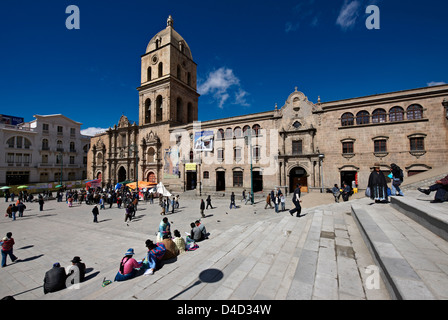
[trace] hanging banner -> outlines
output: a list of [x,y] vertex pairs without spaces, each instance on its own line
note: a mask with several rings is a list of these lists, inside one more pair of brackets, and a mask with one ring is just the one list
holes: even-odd
[[186,163],[185,166],[185,170],[188,171],[196,171],[197,167],[197,164],[195,163]]
[[213,150],[214,132],[212,131],[202,131],[200,132],[195,132],[194,141],[194,151],[208,151],[212,152]]

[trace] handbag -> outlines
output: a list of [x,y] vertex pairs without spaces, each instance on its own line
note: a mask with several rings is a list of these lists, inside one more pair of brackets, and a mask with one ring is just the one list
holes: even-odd
[[370,199],[371,193],[370,187],[367,187],[366,191],[365,192],[366,197],[369,197]]

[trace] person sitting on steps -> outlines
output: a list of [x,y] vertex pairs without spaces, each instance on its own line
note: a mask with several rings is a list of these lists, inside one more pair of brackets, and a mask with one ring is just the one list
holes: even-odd
[[427,195],[429,195],[431,192],[436,191],[435,198],[430,202],[433,203],[441,203],[448,200],[448,174],[446,177],[440,180],[437,180],[434,185],[432,185],[427,189],[418,188],[418,192],[419,191]]

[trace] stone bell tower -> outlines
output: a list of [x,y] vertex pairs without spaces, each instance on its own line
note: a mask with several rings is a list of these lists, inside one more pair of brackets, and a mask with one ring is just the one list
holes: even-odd
[[167,124],[173,126],[187,124],[197,120],[198,116],[198,101],[199,95],[197,92],[197,65],[193,60],[190,48],[184,39],[174,30],[172,17],[169,15],[166,28],[158,33],[152,38],[147,47],[146,52],[141,58],[141,85],[138,89],[139,93],[139,126]]

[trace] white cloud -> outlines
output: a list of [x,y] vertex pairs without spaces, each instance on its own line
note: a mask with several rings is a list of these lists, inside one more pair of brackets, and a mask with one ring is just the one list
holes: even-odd
[[359,17],[359,10],[361,6],[361,2],[356,0],[353,1],[345,0],[338,17],[336,21],[336,24],[340,26],[343,30],[346,30],[354,26],[358,17]]
[[80,131],[81,134],[87,136],[94,136],[99,133],[101,133],[107,130],[108,129],[93,127],[91,127]]
[[427,83],[427,86],[429,87],[443,85],[447,84],[444,82],[436,82],[435,81]]
[[214,71],[210,72],[206,80],[198,86],[198,92],[202,95],[207,95],[211,94],[215,100],[217,100],[219,104],[219,108],[223,108],[224,104],[230,99],[228,98],[234,97],[234,101],[230,103],[246,106],[250,105],[246,101],[247,92],[242,89],[240,84],[240,80],[234,74],[232,69],[222,67]]

